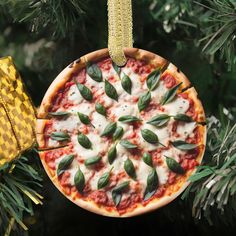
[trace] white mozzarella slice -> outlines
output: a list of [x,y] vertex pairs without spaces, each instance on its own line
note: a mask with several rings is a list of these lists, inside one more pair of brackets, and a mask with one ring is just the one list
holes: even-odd
[[169,170],[167,166],[158,166],[157,165],[156,170],[158,177],[159,182],[162,186],[164,184],[168,181],[169,171]]
[[59,146],[59,142],[50,138],[48,140],[48,147],[55,147]]
[[166,156],[174,159],[178,162],[179,162],[179,159],[180,155],[185,153],[186,152],[177,149],[171,148],[167,150],[163,150],[161,153],[161,158],[164,162],[165,164],[166,162]]
[[189,136],[192,135],[194,130],[196,126],[196,122],[188,122],[190,123],[184,122],[179,122],[177,126],[177,130],[176,131],[180,136],[181,139],[185,139]]
[[95,128],[98,132],[100,134],[104,131],[105,127],[109,124],[109,122],[106,118],[106,117],[96,112],[95,111],[92,115],[92,123],[95,127]]
[[116,147],[117,151],[117,156],[114,161],[113,164],[113,173],[115,173],[116,174],[121,172],[124,171],[124,164],[125,160],[129,157],[130,153],[122,146],[118,143]]
[[104,105],[107,107],[111,107],[115,101],[106,95],[105,94],[102,98],[104,101]]
[[92,88],[96,88],[97,90],[101,90],[102,93],[104,90],[104,83],[102,82],[98,82],[94,80],[87,74],[86,75],[86,85],[88,85],[88,87]]
[[77,108],[77,112],[78,111],[81,113],[85,114],[89,116],[94,110],[94,105],[90,103],[86,102],[82,103],[84,104],[80,104]]
[[97,187],[98,181],[102,176],[105,172],[109,172],[111,170],[107,168],[103,168],[101,171],[97,172],[96,171],[93,177],[92,177],[89,183],[90,185],[91,190],[95,190],[99,189]]
[[171,115],[175,115],[180,113],[184,114],[189,108],[189,102],[188,100],[181,97],[178,97],[176,98],[171,102],[163,106],[165,110],[165,112],[166,112]]
[[116,107],[113,108],[112,113],[118,118],[122,116],[130,115],[134,116],[138,116],[139,114],[137,106],[137,104],[126,102],[122,103],[118,103]]
[[67,170],[70,174],[69,183],[72,185],[74,185],[74,177],[76,173],[77,172],[79,167],[78,163],[76,159],[74,159],[70,166],[71,167]]
[[89,158],[97,156],[100,152],[105,151],[106,151],[108,147],[108,143],[104,142],[99,135],[94,133],[91,133],[86,136],[88,137],[92,144],[92,149],[87,149],[83,147],[79,144],[77,139],[77,135],[72,135],[72,137],[71,139],[74,146],[74,149],[77,154],[83,159],[85,160]]
[[75,104],[80,104],[83,100],[83,98],[80,93],[76,85],[72,85],[69,90],[68,93],[68,100],[71,101]]
[[[152,125],[148,124],[144,124],[141,129],[149,129],[150,130],[156,134],[158,136],[159,142],[160,143],[166,146],[168,143],[170,139],[170,134],[169,127],[171,126],[156,127]],[[160,144],[153,144],[146,142],[143,138],[141,134],[141,130],[140,131],[140,135],[139,133],[140,139],[142,141],[141,145],[144,146],[142,147],[148,151],[152,151],[157,149],[157,147],[160,147]]]
[[156,88],[151,92],[152,100],[157,103],[161,103],[160,102],[163,96],[168,90],[165,86],[163,82],[164,81],[159,81],[159,82]]
[[136,171],[137,179],[137,180],[141,186],[142,188],[142,193],[144,193],[147,185],[147,178],[150,173],[152,169],[151,167],[146,164],[142,161],[140,161],[138,167]]
[[53,127],[51,127],[57,131],[65,131],[72,132],[77,129],[79,124],[81,124],[81,123],[77,115],[72,115],[70,116],[66,119],[59,120],[55,120],[53,123]]

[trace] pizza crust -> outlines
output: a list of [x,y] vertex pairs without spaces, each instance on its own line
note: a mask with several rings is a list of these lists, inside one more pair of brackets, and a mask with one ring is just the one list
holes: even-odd
[[205,123],[206,121],[205,113],[203,107],[202,103],[201,102],[198,97],[198,94],[194,87],[192,87],[190,88],[183,93],[187,93],[189,98],[190,98],[194,101],[195,107],[195,111],[196,111],[198,115],[197,122],[200,122]]
[[[67,194],[60,184],[55,174],[55,172],[50,169],[45,161],[45,153],[48,151],[40,151],[39,154],[43,165],[48,175],[59,191],[61,191],[66,197],[79,206],[87,210],[101,215],[113,217],[129,217],[149,212],[157,209],[167,204],[173,200],[183,192],[189,184],[187,180],[190,175],[194,173],[196,169],[187,172],[184,177],[181,175],[180,181],[172,186],[173,188],[173,194],[164,196],[160,198],[154,199],[145,206],[141,204],[137,204],[137,207],[121,215],[116,210],[108,211],[104,207],[100,207],[92,201],[87,201],[78,198],[74,199],[74,197]],[[49,88],[44,97],[41,105],[38,111],[38,118],[42,118],[37,123],[37,140],[40,148],[45,148],[45,141],[43,133],[44,128],[47,121],[48,111],[52,103],[53,98],[57,93],[71,77],[72,73],[77,72],[86,66],[87,61],[98,61],[109,56],[108,49],[102,49],[88,54],[73,62],[58,75]],[[153,53],[141,49],[133,48],[126,48],[124,51],[126,56],[140,60],[143,60],[157,67],[161,67],[165,73],[170,73],[180,82],[184,82],[180,90],[187,89],[186,91],[196,104],[197,111],[200,115],[199,122],[205,121],[205,116],[201,102],[197,97],[197,93],[194,88],[186,89],[190,87],[190,83],[186,76],[173,65],[163,58]],[[200,131],[202,134],[201,150],[196,160],[200,163],[203,157],[206,143],[206,126],[200,126]],[[46,147],[49,148],[61,148],[59,147]]]

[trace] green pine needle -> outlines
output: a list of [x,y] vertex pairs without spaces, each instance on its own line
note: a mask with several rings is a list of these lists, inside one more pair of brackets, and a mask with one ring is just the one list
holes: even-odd
[[224,127],[214,118],[208,123],[208,138],[206,154],[204,158],[203,166],[200,166],[195,174],[189,178],[191,184],[182,196],[182,199],[193,197],[192,210],[193,216],[197,219],[206,218],[210,224],[213,224],[215,216],[215,211],[217,211],[221,214],[230,211],[232,217],[236,217],[236,207],[234,203],[236,194],[236,124],[231,127],[229,125]]
[[[33,215],[33,208],[31,199],[25,194],[25,190],[38,201],[41,201],[36,191],[37,188],[42,187],[41,183],[42,179],[37,171],[32,167],[32,163],[30,163],[29,158],[30,157],[22,156],[10,163],[3,165],[0,169],[0,223],[0,234],[3,235],[11,219],[14,218],[17,223],[23,222],[25,214]],[[31,152],[28,154],[35,159],[35,155]],[[19,227],[14,227],[15,230]]]

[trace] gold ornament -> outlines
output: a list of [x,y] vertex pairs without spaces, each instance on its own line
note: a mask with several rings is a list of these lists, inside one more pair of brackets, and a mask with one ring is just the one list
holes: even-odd
[[0,91],[1,89],[0,98],[0,166],[18,157],[24,150],[31,148],[35,141],[35,132],[34,130],[36,122],[36,113],[33,105],[31,100],[27,94],[24,89],[23,83],[14,65],[11,57],[0,58]]
[[123,50],[125,47],[129,48],[133,47],[132,24],[132,4],[131,0],[108,0],[108,47],[110,56],[115,63],[119,66],[123,66],[126,62],[127,61]]

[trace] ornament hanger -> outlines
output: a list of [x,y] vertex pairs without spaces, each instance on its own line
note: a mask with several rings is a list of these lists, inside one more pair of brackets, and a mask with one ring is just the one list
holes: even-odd
[[115,63],[119,66],[124,66],[127,60],[123,51],[125,47],[131,48],[133,47],[132,22],[132,0],[108,0],[108,47],[110,56]]

